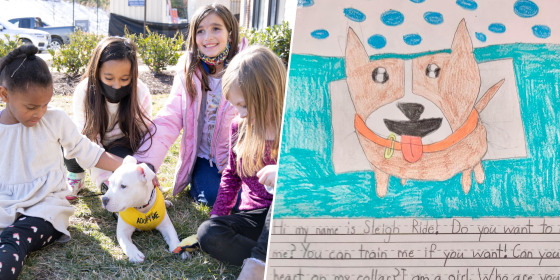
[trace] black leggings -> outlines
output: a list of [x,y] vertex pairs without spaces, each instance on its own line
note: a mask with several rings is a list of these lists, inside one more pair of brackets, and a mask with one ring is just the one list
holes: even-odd
[[270,212],[268,208],[247,211],[241,211],[237,213],[226,216],[222,216],[210,219],[204,222],[199,226],[197,234],[200,248],[214,258],[224,262],[239,266],[242,265],[244,259],[251,257],[258,259],[264,262],[266,258],[270,221]]
[[10,226],[4,229],[0,234],[0,279],[16,279],[22,270],[25,258],[32,252],[40,249],[52,243],[62,236],[62,233],[56,230],[51,223],[41,218],[33,217],[22,215]]
[[[113,147],[107,150],[106,151],[114,155],[118,156],[122,158],[126,157],[128,155],[132,155],[133,153],[132,149],[129,147],[116,146],[118,147]],[[70,159],[68,159],[64,158],[64,162],[68,171],[74,173],[81,173],[85,172],[84,170],[77,162],[74,158]]]

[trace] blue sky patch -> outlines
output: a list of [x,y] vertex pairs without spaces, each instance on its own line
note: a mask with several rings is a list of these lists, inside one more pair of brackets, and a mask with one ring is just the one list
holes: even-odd
[[443,15],[441,14],[442,13],[429,11],[429,12],[424,13],[424,17],[425,21],[431,24],[433,24],[435,25],[443,23]]
[[311,32],[311,36],[316,39],[324,39],[328,37],[330,35],[328,31],[324,29],[318,29]]
[[519,0],[514,3],[514,10],[515,14],[521,17],[525,18],[529,18],[537,15],[539,11],[539,9],[537,5],[533,2],[529,0]]
[[475,0],[457,0],[456,3],[458,5],[463,8],[467,10],[473,10],[477,9],[478,5]]
[[380,49],[386,46],[386,38],[383,36],[379,34],[376,34],[372,36],[367,41],[370,46],[376,49]]
[[299,6],[306,7],[314,5],[314,0],[298,0],[298,4],[297,5]]
[[408,45],[410,45],[412,46],[420,44],[422,40],[421,36],[418,34],[406,34],[408,35],[404,35],[403,38],[404,42]]
[[390,10],[381,14],[381,20],[385,25],[390,26],[397,26],[403,23],[404,21],[404,16],[401,12],[394,10]]
[[504,33],[506,30],[506,28],[504,24],[500,23],[493,23],[489,25],[488,30],[495,33]]
[[487,39],[485,34],[480,32],[475,32],[475,35],[478,40],[482,42],[486,42],[486,38]]
[[532,27],[533,34],[537,37],[540,38],[548,38],[551,34],[551,28],[545,25],[536,25]]
[[344,11],[344,15],[349,19],[356,22],[363,22],[366,18],[365,14],[358,10],[353,8],[345,8]]

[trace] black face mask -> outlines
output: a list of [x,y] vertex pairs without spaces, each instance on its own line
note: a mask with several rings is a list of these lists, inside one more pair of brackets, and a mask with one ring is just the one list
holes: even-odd
[[122,99],[130,94],[131,85],[129,83],[127,86],[123,86],[118,89],[115,89],[110,86],[105,84],[102,82],[100,82],[101,86],[101,92],[104,97],[111,103],[119,103]]

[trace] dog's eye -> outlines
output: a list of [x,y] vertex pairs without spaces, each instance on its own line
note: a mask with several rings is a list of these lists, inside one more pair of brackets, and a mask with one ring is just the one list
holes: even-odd
[[388,81],[389,77],[389,76],[385,68],[381,67],[378,67],[374,69],[372,73],[372,78],[374,82],[383,84],[384,83]]
[[121,185],[121,189],[124,189],[128,186],[125,185]]
[[430,78],[436,78],[438,77],[440,72],[440,68],[438,65],[434,64],[428,64],[428,66],[426,68],[426,76]]

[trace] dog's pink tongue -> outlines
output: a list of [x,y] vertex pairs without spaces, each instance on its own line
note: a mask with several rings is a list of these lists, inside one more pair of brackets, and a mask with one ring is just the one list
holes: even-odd
[[410,162],[412,163],[417,161],[422,157],[423,151],[422,142],[421,137],[404,135],[401,135],[401,147],[403,155],[406,161]]

